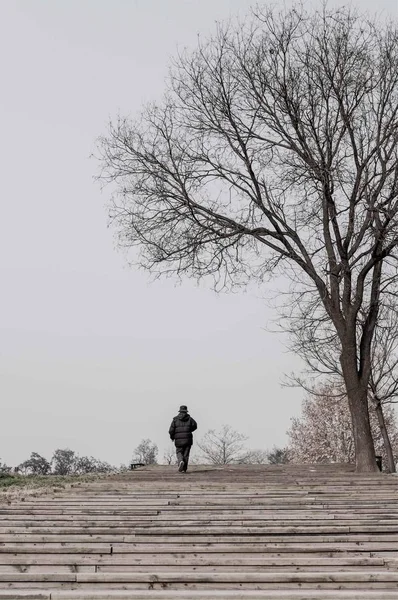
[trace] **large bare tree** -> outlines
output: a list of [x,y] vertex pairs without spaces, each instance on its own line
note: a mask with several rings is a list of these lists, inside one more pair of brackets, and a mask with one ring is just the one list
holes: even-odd
[[100,140],[103,179],[116,183],[111,213],[122,247],[140,246],[138,263],[155,272],[185,274],[195,277],[214,276],[216,287],[239,285],[280,273],[292,277],[294,292],[320,299],[331,328],[336,332],[341,346],[340,361],[353,425],[357,470],[376,471],[375,453],[369,421],[367,396],[371,369],[371,350],[378,314],[381,290],[395,292],[398,233],[398,38],[396,25],[373,22],[359,16],[350,8],[331,10],[325,7],[310,14],[300,6],[280,12],[264,8],[238,27],[220,26],[213,38],[199,44],[197,51],[180,55],[173,66],[163,104],[148,107],[134,123],[122,118],[111,124],[108,135]]
[[[289,376],[290,385],[301,387],[314,396],[324,396],[323,392],[325,384],[331,391],[327,397],[334,395],[333,403],[336,399],[345,404],[347,400],[343,374],[339,360],[341,349],[340,341],[327,318],[319,300],[315,298],[318,302],[303,300],[283,305],[281,329],[289,334],[291,350],[302,358],[306,367],[304,378],[293,374]],[[390,419],[392,414],[390,405],[398,401],[398,312],[396,298],[391,296],[382,289],[380,296],[378,315],[371,348],[371,365],[368,389],[368,399],[377,417],[380,433],[384,442],[387,466],[390,472],[396,472],[395,458],[386,423],[384,412],[387,411]],[[363,327],[363,321],[358,318],[358,328]],[[319,378],[324,385],[319,387]]]

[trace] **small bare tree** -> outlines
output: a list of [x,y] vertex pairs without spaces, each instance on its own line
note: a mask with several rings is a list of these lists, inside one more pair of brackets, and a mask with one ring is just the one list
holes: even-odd
[[136,448],[134,452],[133,461],[136,462],[142,463],[146,465],[150,465],[157,464],[158,446],[149,439],[143,439],[140,443]]
[[223,465],[242,462],[246,456],[245,447],[246,436],[234,430],[228,425],[224,425],[220,431],[209,430],[197,444],[202,454],[204,461],[216,465]]
[[165,450],[163,455],[164,463],[167,465],[172,465],[176,464],[177,460],[176,455],[176,450],[174,445],[169,445],[167,449]]
[[241,457],[238,462],[241,464],[259,465],[268,463],[268,453],[266,450],[258,449],[248,449]]
[[138,263],[156,273],[187,274],[196,278],[212,276],[218,289],[259,281],[279,272],[291,278],[300,305],[307,297],[319,299],[330,329],[337,334],[341,350],[339,359],[352,421],[358,471],[377,471],[369,418],[368,393],[371,370],[371,353],[382,293],[397,294],[398,198],[398,33],[396,23],[382,24],[360,16],[351,8],[329,9],[326,5],[311,14],[299,5],[282,11],[266,8],[236,28],[219,26],[216,35],[191,54],[182,54],[174,63],[164,104],[147,108],[134,124],[123,118],[111,125],[108,136],[100,140],[103,180],[117,184],[110,213],[123,247],[141,247]]

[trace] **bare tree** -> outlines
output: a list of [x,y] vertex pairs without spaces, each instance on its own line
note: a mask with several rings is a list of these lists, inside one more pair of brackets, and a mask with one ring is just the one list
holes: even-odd
[[164,462],[167,465],[172,465],[176,464],[177,460],[176,455],[176,449],[174,445],[169,445],[165,451],[163,456]]
[[[353,462],[355,458],[354,443],[351,419],[347,398],[342,397],[333,387],[323,386],[317,390],[317,395],[311,394],[304,400],[302,408],[302,418],[292,418],[292,426],[288,432],[289,438],[288,455],[293,462],[308,462],[312,463],[321,462]],[[398,428],[392,405],[386,405],[385,410],[385,424],[391,439],[394,461],[398,459]],[[375,409],[371,404],[370,409],[370,423],[377,453],[383,457],[385,465],[388,457],[379,425]]]
[[373,22],[360,16],[352,8],[322,9],[309,14],[301,5],[289,10],[264,9],[236,28],[219,26],[215,36],[199,46],[195,53],[178,56],[172,69],[164,105],[146,108],[136,123],[122,118],[110,125],[109,134],[100,140],[103,180],[117,184],[110,212],[122,247],[141,247],[137,262],[153,272],[214,278],[216,288],[243,285],[252,280],[260,281],[279,272],[291,278],[300,304],[307,298],[319,298],[331,331],[336,332],[341,350],[339,357],[353,425],[357,470],[377,471],[368,410],[368,392],[371,369],[371,350],[382,291],[397,292],[398,196],[398,36],[396,25]]
[[140,443],[136,448],[134,452],[133,461],[142,463],[146,465],[150,465],[157,464],[158,446],[149,439],[143,439]]
[[217,465],[222,465],[234,463],[239,463],[243,462],[246,455],[245,446],[246,436],[234,430],[228,425],[224,425],[220,431],[209,430],[197,444],[202,453],[204,461]]
[[268,463],[268,454],[266,450],[258,449],[252,449],[245,452],[238,462],[241,464],[247,464],[256,465],[264,464]]

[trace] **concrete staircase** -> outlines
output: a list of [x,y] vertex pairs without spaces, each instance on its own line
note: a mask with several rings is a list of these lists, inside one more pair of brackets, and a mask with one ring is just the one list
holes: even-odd
[[398,477],[391,475],[356,475],[349,466],[259,466],[195,467],[186,475],[177,473],[175,467],[152,467],[82,485],[76,485],[65,491],[6,505],[0,505],[0,599],[50,600],[177,599],[345,600],[398,599]]

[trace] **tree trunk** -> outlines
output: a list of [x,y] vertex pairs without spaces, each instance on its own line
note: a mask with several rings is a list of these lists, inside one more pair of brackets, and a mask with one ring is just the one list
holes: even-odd
[[355,446],[356,468],[357,472],[378,472],[378,467],[376,461],[373,437],[371,432],[368,405],[368,382],[360,380],[356,366],[356,357],[354,351],[351,355],[341,356],[341,362],[352,421],[354,442]]
[[356,461],[356,470],[359,472],[378,472],[378,467],[376,462],[374,444],[370,426],[367,395],[367,391],[359,387],[355,389],[347,390],[349,405],[352,419]]
[[396,469],[394,457],[387,429],[385,423],[382,407],[380,400],[376,398],[374,401],[375,405],[375,409],[377,416],[380,430],[383,440],[386,452],[387,458],[388,472],[395,473]]

